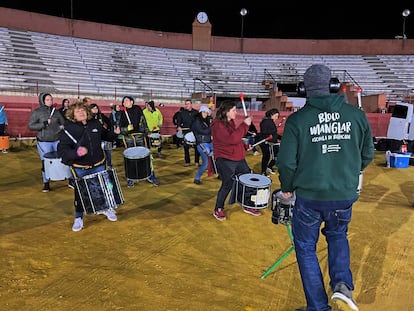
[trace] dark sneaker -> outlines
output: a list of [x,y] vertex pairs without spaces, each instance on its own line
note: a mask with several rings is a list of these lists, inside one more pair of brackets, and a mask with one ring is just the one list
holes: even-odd
[[215,209],[213,215],[217,220],[222,221],[226,220],[226,215],[225,217],[224,210],[221,208],[217,208],[219,209]]
[[50,187],[49,182],[45,182],[47,183],[44,183],[44,188],[43,186],[42,192],[44,192],[45,193],[50,191]]
[[146,180],[154,185],[152,186],[154,186],[158,187],[160,184],[160,183],[157,179],[156,177],[151,177]]
[[356,303],[352,298],[352,291],[343,283],[339,283],[335,286],[334,293],[331,298],[332,301],[337,305],[340,310],[349,311],[358,311],[359,309]]
[[74,183],[73,179],[69,179],[68,186],[69,188],[74,189],[75,187],[74,188]]
[[130,188],[134,187],[134,183],[133,180],[128,180],[127,183],[127,187]]
[[197,179],[194,179],[194,184],[200,185],[201,183],[201,181]]
[[165,155],[161,153],[158,153],[158,158],[163,159],[165,158]]
[[248,214],[255,216],[260,216],[262,215],[260,211],[258,209],[248,208],[244,208],[243,211]]

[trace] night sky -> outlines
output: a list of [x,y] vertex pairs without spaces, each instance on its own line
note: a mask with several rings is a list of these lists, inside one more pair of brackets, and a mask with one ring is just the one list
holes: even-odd
[[[302,4],[298,1],[290,1],[284,4],[277,1],[190,1],[131,1],[118,0],[108,5],[106,1],[66,0],[45,1],[19,0],[0,0],[0,6],[30,11],[62,17],[83,20],[168,32],[192,33],[192,23],[198,11],[204,11],[208,14],[212,27],[212,36],[223,36],[240,37],[242,20],[240,10],[245,7],[248,12],[243,21],[243,36],[261,38],[322,39],[392,39],[397,35],[402,35],[404,19],[401,12],[408,8],[412,14],[405,19],[405,34],[410,39],[414,39],[414,1],[391,1],[385,5],[378,3],[369,8],[358,8],[358,2],[336,2],[329,5],[315,4],[316,1],[310,1],[306,4]],[[366,2],[363,6],[369,6]]]

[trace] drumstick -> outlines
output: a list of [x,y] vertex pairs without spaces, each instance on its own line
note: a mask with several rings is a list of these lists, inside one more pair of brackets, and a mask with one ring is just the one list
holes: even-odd
[[55,108],[54,106],[49,117],[49,119],[51,119],[54,113],[55,109]]
[[280,127],[286,119],[286,117],[283,117],[281,122],[276,126],[279,127]]
[[246,106],[244,101],[244,97],[243,93],[240,93],[239,97],[240,97],[243,108],[244,113],[245,117],[247,117],[247,113]]
[[76,144],[77,144],[77,141],[65,128],[64,131],[71,140]]
[[252,148],[262,143],[271,139],[272,137],[272,135],[270,135],[264,139],[261,140],[251,146]]
[[129,124],[131,124],[131,121],[128,113],[126,107],[124,107],[124,111],[125,113]]

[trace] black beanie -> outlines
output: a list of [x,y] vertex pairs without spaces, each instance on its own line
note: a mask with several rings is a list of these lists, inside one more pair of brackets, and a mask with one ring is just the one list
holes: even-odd
[[330,86],[331,73],[330,69],[326,66],[321,64],[314,64],[307,69],[304,75],[304,84],[306,92],[306,96],[309,97],[329,95],[330,93],[329,84]]

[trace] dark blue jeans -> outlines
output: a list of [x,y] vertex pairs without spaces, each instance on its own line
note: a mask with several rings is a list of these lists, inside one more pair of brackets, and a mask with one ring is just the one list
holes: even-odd
[[295,251],[307,303],[307,311],[330,311],[331,307],[328,304],[328,297],[325,288],[316,250],[319,237],[320,228],[323,222],[324,226],[321,231],[325,237],[328,247],[328,264],[330,280],[329,286],[333,289],[337,283],[343,282],[352,290],[354,289],[352,273],[350,269],[350,250],[347,236],[348,226],[351,219],[352,211],[352,206],[356,199],[347,201],[334,201],[326,202],[307,200],[297,196],[293,211],[292,224],[292,232],[294,239]]

